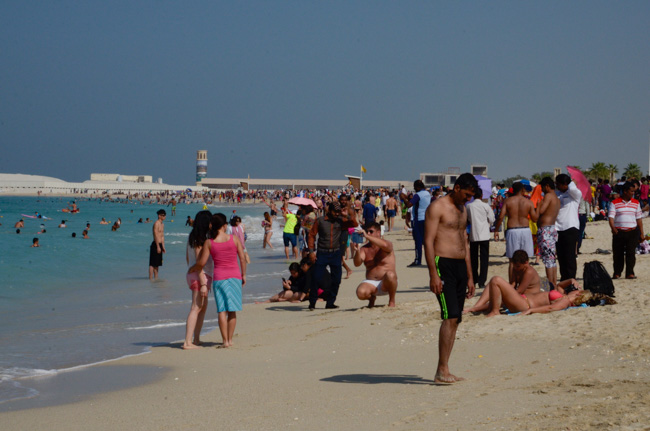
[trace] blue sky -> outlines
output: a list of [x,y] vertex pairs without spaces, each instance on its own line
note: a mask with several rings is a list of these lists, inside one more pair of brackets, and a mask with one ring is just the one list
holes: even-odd
[[194,182],[196,149],[208,149],[208,177],[339,178],[346,174],[358,174],[360,163],[367,167],[366,179],[414,179],[422,172],[439,172],[455,166],[466,172],[471,164],[488,164],[490,176],[497,179],[577,164],[585,168],[598,160],[623,167],[633,161],[648,170],[650,118],[650,1],[443,1],[300,1],[222,2],[116,1],[104,2],[3,1],[0,5],[0,172],[48,175],[71,181],[87,180],[91,172],[150,175],[178,185]]

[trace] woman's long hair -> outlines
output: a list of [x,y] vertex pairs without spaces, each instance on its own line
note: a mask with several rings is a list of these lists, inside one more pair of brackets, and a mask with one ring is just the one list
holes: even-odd
[[206,239],[208,239],[208,234],[210,230],[210,226],[212,215],[210,211],[204,210],[197,213],[193,224],[193,228],[189,235],[188,244],[193,248],[197,248],[202,246]]
[[228,224],[227,220],[225,215],[221,213],[217,213],[212,215],[211,222],[210,234],[210,238],[215,239],[219,231],[223,226]]

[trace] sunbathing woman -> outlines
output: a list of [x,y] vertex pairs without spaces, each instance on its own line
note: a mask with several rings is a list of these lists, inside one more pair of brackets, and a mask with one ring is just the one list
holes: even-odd
[[569,294],[564,294],[557,290],[543,291],[527,294],[520,294],[509,286],[499,283],[489,284],[489,293],[490,297],[489,306],[490,312],[486,315],[489,317],[499,315],[502,304],[506,306],[510,312],[521,312],[528,314],[535,312],[547,312],[565,309],[573,305],[576,298],[584,292],[578,289],[570,290]]
[[510,283],[501,277],[497,276],[492,277],[488,283],[481,296],[474,306],[463,310],[463,313],[479,312],[491,310],[490,297],[491,286],[500,286],[500,288],[508,288],[521,295],[530,295],[542,292],[542,285],[545,291],[552,291],[555,287],[560,293],[564,293],[566,288],[573,286],[579,287],[576,279],[571,279],[560,282],[558,286],[552,287],[551,283],[546,280],[541,280],[536,270],[529,265],[528,261],[529,257],[524,250],[516,250],[512,257],[513,265],[513,278]]

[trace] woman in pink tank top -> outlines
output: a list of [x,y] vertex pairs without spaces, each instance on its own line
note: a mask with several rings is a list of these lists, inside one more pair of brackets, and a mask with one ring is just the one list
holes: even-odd
[[226,234],[227,222],[224,214],[218,213],[212,216],[211,223],[210,239],[206,240],[196,264],[190,268],[189,272],[200,271],[211,256],[214,263],[213,290],[217,306],[219,326],[223,341],[223,347],[231,347],[236,324],[236,312],[242,310],[242,288],[246,281],[246,262],[242,245],[239,239],[234,235]]

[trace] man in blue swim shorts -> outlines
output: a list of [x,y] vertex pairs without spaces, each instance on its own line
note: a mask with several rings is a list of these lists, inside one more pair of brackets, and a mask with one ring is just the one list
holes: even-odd
[[464,379],[450,373],[448,364],[458,326],[462,319],[462,312],[465,298],[474,296],[474,286],[469,249],[466,238],[467,214],[465,205],[474,195],[478,187],[477,180],[469,172],[459,176],[454,185],[453,191],[441,198],[437,199],[427,208],[425,222],[424,250],[430,277],[430,289],[437,297],[441,310],[442,322],[439,333],[439,358],[435,378],[436,383],[450,384]]
[[397,214],[398,204],[397,200],[395,198],[395,193],[390,191],[389,196],[386,202],[386,209],[387,225],[388,223],[387,230],[389,232],[393,230],[394,219]]
[[529,219],[537,223],[538,215],[532,202],[524,196],[525,185],[520,182],[515,182],[512,187],[512,195],[505,200],[503,207],[494,229],[498,229],[506,216],[508,217],[507,223],[506,240],[506,256],[510,259],[509,266],[509,279],[512,279],[513,269],[512,257],[515,251],[520,250],[526,251],[529,256],[534,256],[534,247],[532,233],[529,226]]

